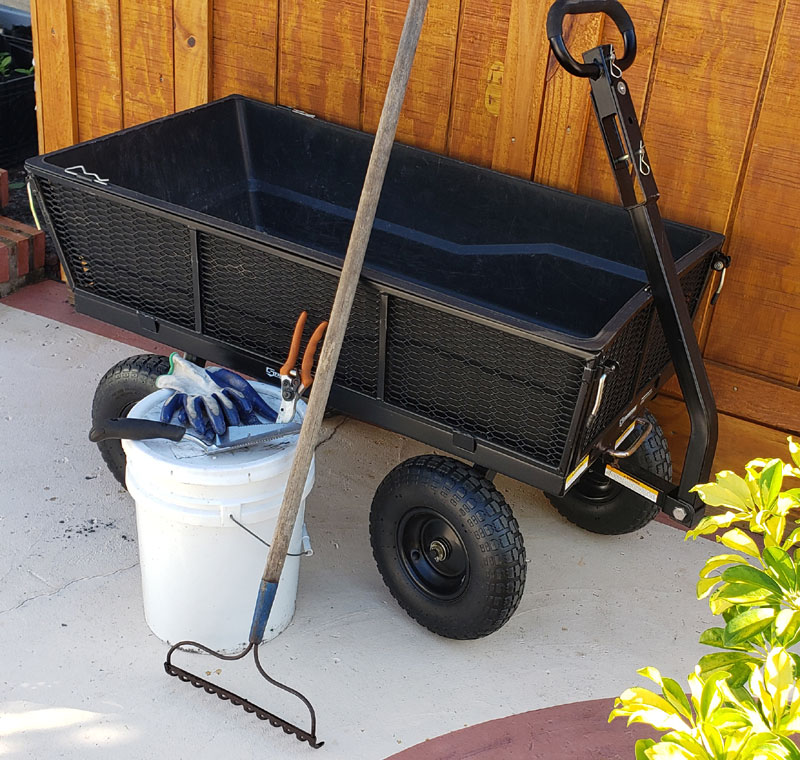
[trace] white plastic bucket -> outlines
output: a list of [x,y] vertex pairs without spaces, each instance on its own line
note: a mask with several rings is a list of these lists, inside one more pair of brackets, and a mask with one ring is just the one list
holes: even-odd
[[[296,436],[238,450],[184,458],[188,452],[199,454],[200,448],[192,443],[174,443],[161,439],[145,441],[121,441],[127,458],[126,485],[135,501],[145,619],[155,635],[171,644],[186,640],[196,641],[220,652],[238,651],[247,641],[268,548],[236,523],[240,523],[271,544],[297,440]],[[300,561],[302,549],[305,499],[315,482],[313,461],[264,639],[272,639],[288,626],[294,614]],[[131,417],[157,419],[170,390],[161,390],[138,402],[129,413]],[[278,388],[255,382],[253,386],[274,409],[280,404]],[[302,418],[306,407],[299,402],[297,420]]]

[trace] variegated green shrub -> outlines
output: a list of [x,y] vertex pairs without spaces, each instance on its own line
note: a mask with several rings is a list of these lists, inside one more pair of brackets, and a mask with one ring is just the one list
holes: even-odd
[[791,737],[800,731],[800,656],[791,650],[800,640],[800,527],[786,534],[791,511],[800,509],[800,488],[783,489],[786,481],[800,478],[800,446],[789,437],[791,465],[779,460],[754,460],[747,465],[744,479],[728,470],[717,474],[715,482],[695,487],[705,504],[724,510],[705,517],[686,538],[718,533],[715,539],[730,551],[710,558],[702,569],[697,586],[698,599],[708,598],[711,612],[722,617],[724,626],[710,628],[701,635],[700,642],[720,650],[703,656],[689,678],[690,698],[676,681],[664,677],[653,667],[638,672],[658,684],[661,694],[644,688],[629,688],[617,699],[609,720],[626,716],[629,724],[640,721],[666,733],[657,741],[647,739],[636,742],[636,760],[800,760],[800,751]]

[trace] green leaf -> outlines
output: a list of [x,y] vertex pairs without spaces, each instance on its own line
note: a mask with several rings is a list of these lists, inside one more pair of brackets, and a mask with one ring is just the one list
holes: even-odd
[[800,631],[800,611],[792,609],[783,609],[778,613],[775,623],[775,632],[779,636],[784,647],[788,647],[793,646],[797,642]]
[[729,674],[724,671],[717,671],[709,675],[703,686],[700,704],[700,716],[704,721],[708,719],[713,711],[717,709],[722,703],[722,696],[717,687],[718,682],[726,680]]
[[703,502],[710,506],[731,508],[739,512],[746,512],[751,511],[745,501],[739,497],[737,493],[719,483],[708,483],[706,484],[698,485],[691,489],[694,492],[698,493]]
[[665,677],[663,680],[663,695],[672,706],[682,715],[690,721],[692,720],[692,715],[690,703],[683,690],[675,680]]
[[723,640],[727,646],[740,644],[745,641],[751,640],[771,625],[777,613],[775,609],[767,607],[750,608],[735,617],[726,625]]
[[714,592],[712,599],[716,602],[723,601],[733,604],[748,606],[752,606],[756,604],[760,606],[769,606],[761,602],[774,601],[779,600],[780,596],[776,596],[772,591],[746,583],[726,583]]
[[743,531],[737,528],[733,528],[721,536],[717,536],[717,541],[729,548],[743,553],[756,558],[760,558],[760,553],[758,548],[754,541]]
[[713,576],[709,578],[699,578],[696,588],[696,596],[698,600],[701,600],[710,594],[714,587],[722,581],[721,576]]
[[721,554],[710,558],[701,570],[699,574],[701,578],[709,577],[709,574],[720,567],[734,563],[741,564],[748,564],[747,560],[738,554]]
[[779,459],[771,459],[761,472],[759,478],[759,491],[764,509],[770,509],[776,500],[780,491],[783,480],[783,471],[784,463]]
[[645,752],[657,742],[651,738],[637,740],[635,746],[635,760],[649,760]]
[[793,590],[796,588],[797,578],[796,568],[789,554],[783,548],[777,547],[767,547],[764,551],[762,556],[764,563],[783,588],[787,590]]
[[717,652],[708,654],[701,657],[698,664],[703,675],[722,669],[726,669],[736,664],[743,663],[753,663],[758,664],[761,662],[746,652],[727,651],[725,652]]
[[737,565],[726,569],[722,574],[722,579],[727,582],[748,585],[766,590],[778,596],[782,595],[783,591],[776,581],[764,572],[749,565]]
[[790,435],[788,438],[789,444],[789,448],[790,454],[796,466],[800,469],[800,446],[797,442],[796,443]]
[[734,512],[727,511],[723,514],[707,516],[701,519],[696,528],[686,533],[685,540],[690,538],[695,539],[700,536],[715,533],[721,528],[728,527],[739,518]]

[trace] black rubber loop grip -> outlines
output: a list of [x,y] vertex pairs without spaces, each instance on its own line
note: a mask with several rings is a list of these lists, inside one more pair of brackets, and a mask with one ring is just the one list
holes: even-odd
[[92,427],[89,436],[90,441],[96,443],[104,440],[113,439],[146,440],[163,438],[173,441],[180,441],[186,432],[186,427],[151,420],[132,418],[107,419],[103,424]]
[[547,20],[547,33],[553,53],[561,66],[575,76],[597,78],[600,72],[597,65],[593,63],[579,63],[569,52],[563,39],[563,21],[566,16],[596,13],[604,13],[612,19],[623,37],[624,51],[622,58],[615,62],[621,71],[627,69],[635,59],[637,46],[634,25],[625,8],[616,0],[556,0],[549,10]]

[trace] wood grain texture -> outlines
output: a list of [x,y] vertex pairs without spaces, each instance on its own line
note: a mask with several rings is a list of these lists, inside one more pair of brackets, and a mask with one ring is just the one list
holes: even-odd
[[120,0],[121,57],[123,84],[123,119],[125,128],[172,113],[175,109],[174,86],[173,25],[173,8],[171,0]]
[[[534,181],[575,192],[580,178],[580,169],[588,124],[592,110],[588,81],[573,76],[564,70],[551,55],[547,71],[547,79],[534,170]],[[602,34],[604,15],[593,14],[588,16],[567,16],[564,23],[563,32],[568,48],[576,60],[582,60],[582,52],[598,46]]]
[[[721,412],[791,433],[800,434],[800,389],[797,385],[770,380],[762,376],[711,361],[706,360],[705,364],[718,409]],[[663,392],[675,398],[682,398],[677,380],[673,377],[664,387]]]
[[81,141],[95,138],[122,128],[122,90],[120,52],[120,31],[119,0],[82,0],[73,6],[78,120],[78,136]]
[[[649,80],[655,54],[656,41],[664,0],[633,0],[624,4],[634,22],[637,38],[638,52],[634,64],[624,72],[624,76],[640,120],[647,93]],[[600,131],[593,113],[590,113],[578,184],[578,193],[617,204],[619,197],[617,188]],[[621,57],[623,48],[622,40],[613,22],[607,21],[604,26],[601,42],[613,44],[616,54]]]
[[212,47],[212,0],[173,0],[174,36],[175,110],[180,111],[208,102],[211,94],[211,67],[210,62]]
[[[397,133],[398,141],[442,153],[445,149],[452,87],[460,0],[440,0],[429,5]],[[407,0],[369,0],[364,58],[364,72],[361,128],[373,133],[377,127],[407,7]]]
[[511,0],[463,0],[457,48],[453,97],[451,107],[448,151],[451,156],[483,166],[491,166],[502,103],[507,40],[511,11]]
[[32,6],[32,25],[37,40],[35,54],[36,67],[35,72],[40,151],[44,152],[56,150],[74,144],[78,139],[78,118],[74,48],[73,15],[73,0],[35,0]]
[[728,0],[710,0],[700,3],[695,0],[669,0],[662,43],[658,53],[657,64],[644,132],[653,171],[661,193],[661,206],[664,216],[723,232],[739,178],[740,165],[756,100],[778,0],[761,0],[755,3],[733,3]]
[[496,170],[529,179],[532,175],[542,106],[544,96],[549,48],[545,27],[548,7],[546,3],[532,3],[527,0],[512,0],[503,77],[503,93],[500,106],[491,166]]
[[[745,464],[758,457],[789,459],[787,435],[774,429],[724,414],[719,414],[719,435],[717,448],[711,473],[729,469],[743,475]],[[650,409],[658,420],[666,436],[672,457],[674,472],[673,481],[677,480],[681,472],[690,431],[689,419],[683,401],[662,395],[648,404]]]
[[278,0],[264,0],[257,5],[247,0],[213,0],[212,89],[214,99],[236,93],[268,102],[276,102],[276,86],[278,11]]
[[800,166],[798,162],[798,119],[800,100],[795,57],[800,46],[800,1],[788,0],[786,7],[750,158],[728,248],[732,261],[711,327],[706,353],[709,358],[794,385],[800,384]]
[[361,84],[366,8],[364,0],[317,0],[311,3],[300,0],[281,0],[279,29],[278,100],[281,104],[309,112],[328,120],[356,128],[360,125],[361,104]]

